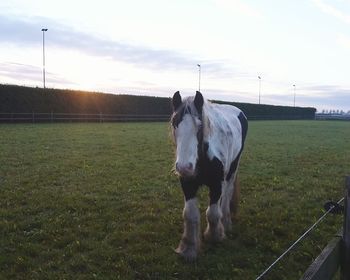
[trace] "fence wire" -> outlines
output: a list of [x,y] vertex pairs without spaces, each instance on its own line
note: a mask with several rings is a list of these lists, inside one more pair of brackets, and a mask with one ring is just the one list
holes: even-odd
[[[257,280],[263,279],[263,278],[283,257],[287,254],[299,243],[319,224],[336,206],[334,205],[332,205],[316,222],[299,237],[295,242],[278,257],[268,268],[259,275],[256,279]],[[346,197],[342,197],[337,203],[338,204],[342,203],[345,198]]]

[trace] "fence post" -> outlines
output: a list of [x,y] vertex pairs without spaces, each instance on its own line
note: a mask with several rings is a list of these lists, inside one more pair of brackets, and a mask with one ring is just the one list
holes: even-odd
[[32,123],[36,122],[35,121],[34,112],[32,112]]
[[345,181],[346,185],[345,193],[344,210],[344,214],[343,235],[343,256],[341,266],[342,275],[341,278],[343,280],[350,280],[350,176],[347,176]]
[[53,111],[51,111],[51,124],[53,121]]

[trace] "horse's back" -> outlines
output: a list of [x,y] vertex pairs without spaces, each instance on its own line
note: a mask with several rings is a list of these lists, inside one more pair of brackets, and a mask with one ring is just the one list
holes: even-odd
[[242,150],[247,129],[247,121],[243,112],[236,107],[230,105],[220,104],[214,104],[210,103],[206,111],[209,119],[210,127],[210,135],[208,135],[208,140],[210,148],[209,154],[209,158],[217,157],[223,164],[225,177],[229,173],[233,162],[238,158]]
[[247,120],[245,115],[240,109],[236,107],[231,105],[221,104],[209,104],[212,111],[211,116],[211,121],[216,123],[217,126],[220,127],[220,131],[230,135],[232,134],[236,138],[240,138],[246,129],[247,124]]
[[215,108],[215,109],[230,115],[238,117],[238,116],[242,111],[238,108],[232,105],[222,104],[215,104],[211,103],[212,107]]

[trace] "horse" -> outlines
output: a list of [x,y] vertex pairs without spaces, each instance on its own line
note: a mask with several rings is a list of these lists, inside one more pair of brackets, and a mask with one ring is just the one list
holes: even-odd
[[232,228],[232,221],[235,217],[238,205],[239,187],[237,172],[248,128],[247,118],[241,110],[234,106],[215,104],[205,100],[199,91],[193,96],[182,99],[178,90],[172,97],[173,113],[170,120],[172,135],[176,149],[175,171],[178,174],[185,200],[183,212],[184,226],[183,235],[175,252],[188,261],[193,261],[197,259],[201,245],[200,214],[197,204],[196,194],[201,184],[209,187],[209,203],[206,213],[207,226],[203,236],[206,241],[215,243],[224,240],[225,234]]

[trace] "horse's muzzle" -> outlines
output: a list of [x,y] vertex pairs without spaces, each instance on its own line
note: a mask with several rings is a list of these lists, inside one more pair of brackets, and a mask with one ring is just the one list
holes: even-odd
[[188,163],[184,164],[176,163],[176,165],[175,165],[177,173],[182,177],[194,177],[195,175],[195,169],[192,163]]

